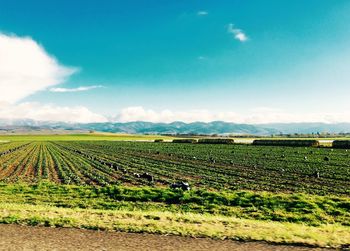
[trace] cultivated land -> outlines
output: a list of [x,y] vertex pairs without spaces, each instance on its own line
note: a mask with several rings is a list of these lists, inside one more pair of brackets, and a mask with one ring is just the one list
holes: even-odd
[[[0,144],[0,222],[33,225],[95,229],[132,232],[141,232],[238,240],[262,240],[270,242],[300,244],[323,247],[345,247],[350,244],[350,153],[345,149],[298,147],[255,146],[247,144],[235,144],[225,145],[108,141],[116,138],[130,140],[129,136],[97,135],[42,135],[38,136],[7,136],[0,139],[12,141]],[[192,191],[172,190],[168,186],[175,181],[188,181]],[[161,138],[152,136],[146,136],[139,140]]]

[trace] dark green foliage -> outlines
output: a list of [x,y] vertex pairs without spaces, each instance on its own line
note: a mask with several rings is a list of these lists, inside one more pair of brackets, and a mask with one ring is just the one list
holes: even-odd
[[332,144],[332,147],[335,148],[350,149],[350,140],[334,140]]
[[233,139],[225,138],[206,138],[204,139],[200,139],[199,138],[198,143],[203,144],[234,144],[234,140]]
[[164,139],[155,139],[154,142],[159,143],[160,142],[164,142]]
[[260,140],[255,140],[253,141],[253,145],[272,146],[282,146],[301,147],[316,147],[320,145],[318,140],[262,140],[258,139]]
[[199,142],[195,139],[175,139],[171,142],[176,143],[196,143]]

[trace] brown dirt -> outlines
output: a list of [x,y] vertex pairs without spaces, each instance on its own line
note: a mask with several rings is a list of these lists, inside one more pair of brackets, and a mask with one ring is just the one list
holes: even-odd
[[309,251],[324,250],[320,249],[303,247],[276,245],[272,245],[262,242],[239,242],[227,240],[222,241],[203,238],[191,238],[175,236],[170,236],[147,234],[141,234],[114,232],[97,231],[67,228],[32,227],[15,225],[4,225],[0,224],[0,250],[14,250],[18,251],[25,250],[35,250],[37,251],[48,250],[52,251],[57,250],[143,250],[150,250],[155,251],[159,250],[166,251],[171,250],[182,251],[213,250],[220,251],[224,250],[237,251],[249,251],[253,250],[262,251]]

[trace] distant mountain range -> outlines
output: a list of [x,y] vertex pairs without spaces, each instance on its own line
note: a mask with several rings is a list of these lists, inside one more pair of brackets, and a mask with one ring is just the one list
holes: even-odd
[[287,123],[265,124],[258,124],[254,125],[246,124],[240,124],[217,121],[206,123],[202,122],[186,123],[182,122],[164,123],[138,122],[116,123],[111,122],[103,123],[74,124],[59,122],[42,122],[30,120],[20,120],[12,121],[0,120],[0,132],[15,132],[38,131],[42,130],[49,131],[94,131],[120,133],[139,134],[225,134],[240,134],[263,135],[280,134],[278,133],[289,134],[297,133],[301,134],[320,133],[324,132],[333,133],[350,133],[350,123],[327,124],[323,123]]

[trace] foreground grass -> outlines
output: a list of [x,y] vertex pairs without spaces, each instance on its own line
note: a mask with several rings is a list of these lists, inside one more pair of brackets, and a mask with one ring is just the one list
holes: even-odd
[[112,186],[101,187],[66,185],[58,185],[51,183],[40,183],[35,185],[21,184],[0,184],[0,201],[6,203],[44,205],[68,208],[76,208],[110,210],[134,210],[182,212],[204,214],[231,216],[241,218],[306,224],[312,226],[337,223],[346,226],[350,226],[350,198],[337,196],[319,196],[304,194],[289,194],[265,192],[239,191],[234,192],[198,190],[193,190],[189,192],[176,191],[165,188]]
[[301,224],[251,220],[231,217],[203,214],[148,211],[103,210],[92,209],[68,208],[22,204],[0,203],[0,223],[14,223],[35,226],[39,225],[61,227],[70,227],[105,230],[134,232],[141,233],[145,232],[149,233],[168,234],[197,237],[207,237],[221,239],[264,241],[276,243],[299,244],[323,247],[340,247],[349,243],[350,237],[350,228],[338,225],[324,225],[316,227]]
[[21,184],[0,184],[0,223],[10,223],[64,227],[71,227],[119,231],[170,234],[186,236],[217,238],[221,239],[260,240],[278,243],[300,244],[324,247],[339,247],[346,244],[350,244],[350,197],[338,197],[318,196],[303,194],[278,194],[263,192],[240,191],[234,192],[210,192],[202,190],[196,190],[188,192],[174,191],[164,188],[143,187],[139,188],[118,186],[100,187],[64,185],[57,185],[50,183],[40,183],[35,185]]

